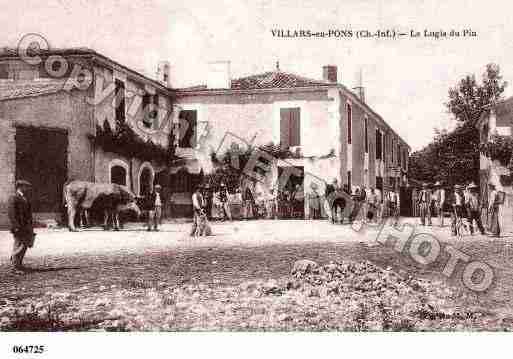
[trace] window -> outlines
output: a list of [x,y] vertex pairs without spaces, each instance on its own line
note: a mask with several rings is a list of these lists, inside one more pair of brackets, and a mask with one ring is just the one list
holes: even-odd
[[119,123],[123,123],[125,120],[125,86],[124,82],[116,78],[115,83],[115,87],[116,105],[115,114],[116,122]]
[[9,79],[9,75],[8,66],[7,64],[0,64],[0,79]]
[[151,128],[155,126],[158,112],[158,95],[153,95],[145,93],[142,100],[143,112],[143,125],[147,128]]
[[350,104],[347,104],[347,143],[350,144],[352,143],[352,108]]
[[376,176],[376,188],[380,189],[382,192],[383,188],[383,177],[379,176]]
[[400,164],[400,159],[401,149],[399,143],[397,143],[397,149],[396,162],[399,167]]
[[394,145],[394,140],[392,137],[391,142],[391,163],[393,164],[395,160],[394,149],[395,148]]
[[179,116],[180,125],[179,132],[179,148],[192,148],[196,147],[196,138],[197,130],[196,132],[197,122],[197,110],[181,110]]
[[383,143],[382,145],[383,140],[382,135],[379,129],[376,129],[376,159],[382,159]]
[[364,127],[365,145],[365,153],[368,153],[368,119],[366,116],[364,119]]
[[347,182],[349,191],[352,191],[352,182],[351,178],[352,176],[351,171],[347,171]]
[[281,108],[280,111],[280,143],[283,148],[287,148],[295,146],[300,146],[301,142],[300,139],[300,108]]

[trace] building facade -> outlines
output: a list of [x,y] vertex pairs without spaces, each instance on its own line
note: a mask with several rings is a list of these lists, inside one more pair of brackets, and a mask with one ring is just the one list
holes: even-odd
[[0,191],[0,224],[5,225],[8,197],[13,193],[15,179],[23,178],[33,183],[32,193],[35,213],[38,220],[59,220],[62,210],[62,188],[66,181],[77,180],[117,183],[128,186],[135,194],[142,195],[151,189],[160,172],[166,168],[164,161],[100,146],[96,139],[98,129],[110,128],[113,132],[119,122],[127,122],[142,141],[150,141],[158,147],[167,148],[172,125],[166,122],[172,111],[172,92],[165,84],[149,78],[89,49],[68,49],[44,52],[37,63],[30,63],[11,50],[0,55],[0,134],[4,140],[0,146],[0,155],[3,164],[0,173],[3,185]]
[[[513,231],[513,184],[511,180],[511,172],[506,163],[502,163],[497,159],[492,159],[490,155],[484,151],[480,151],[480,194],[486,208],[489,195],[488,184],[493,184],[498,191],[502,191],[506,194],[504,203],[499,210],[499,221],[503,232],[509,232]],[[488,144],[496,140],[496,136],[511,139],[513,128],[513,97],[504,100],[491,105],[483,113],[476,125],[479,129],[480,141],[482,145]],[[483,212],[484,219],[486,222],[486,212]]]
[[[265,181],[265,188],[275,187],[280,175],[286,167],[295,168],[301,179],[303,191],[308,192],[312,182],[316,182],[323,192],[325,183],[337,179],[339,184],[347,184],[353,189],[357,186],[375,187],[386,191],[396,186],[407,185],[409,147],[378,114],[365,103],[362,88],[358,96],[337,81],[337,66],[324,66],[322,80],[310,79],[282,71],[278,68],[274,71],[231,80],[229,74],[229,63],[224,63],[226,76],[219,76],[220,63],[216,65],[213,82],[203,85],[176,90],[176,106],[179,112],[179,118],[187,118],[192,125],[198,127],[197,138],[180,142],[176,153],[187,153],[188,158],[195,159],[207,169],[210,152],[220,154],[234,142],[241,146],[248,145],[257,146],[272,143],[291,150],[293,157],[275,160],[271,173]],[[305,203],[305,212],[308,216],[308,207]]]
[[[291,173],[295,184],[299,184],[303,193],[308,192],[312,183],[317,183],[323,193],[325,184],[336,178],[341,185],[374,187],[386,190],[407,184],[409,145],[365,102],[363,88],[353,92],[338,81],[337,66],[324,66],[322,80],[310,79],[276,69],[265,73],[235,79],[231,79],[229,62],[212,63],[205,85],[179,89],[171,87],[169,62],[158,63],[157,79],[150,78],[92,50],[79,48],[48,50],[22,59],[15,50],[0,52],[0,133],[5,140],[0,144],[0,156],[5,165],[0,169],[0,176],[4,185],[0,191],[0,225],[6,222],[7,199],[13,192],[16,179],[23,178],[32,182],[36,217],[41,220],[59,218],[62,211],[62,188],[67,180],[81,180],[118,183],[128,186],[136,195],[145,195],[157,181],[165,187],[167,215],[181,216],[189,213],[191,193],[204,175],[213,171],[212,154],[220,155],[234,143],[244,147],[264,145],[272,143],[290,151],[291,156],[273,160],[270,172],[260,184],[249,181],[245,183],[251,191],[261,188],[264,192],[275,186],[284,173]],[[126,124],[143,145],[127,149],[116,141],[105,146],[105,138],[120,127],[120,123]],[[148,142],[151,148],[175,149],[172,158],[146,151]]]

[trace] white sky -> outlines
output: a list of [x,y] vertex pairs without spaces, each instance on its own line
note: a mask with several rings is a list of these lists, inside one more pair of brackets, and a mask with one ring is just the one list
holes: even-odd
[[[443,106],[449,88],[468,72],[481,76],[487,62],[496,62],[501,66],[504,77],[509,82],[513,81],[513,66],[509,61],[513,56],[513,27],[508,26],[513,8],[507,1],[466,1],[362,0],[358,1],[324,0],[281,1],[277,0],[242,1],[230,0],[202,1],[198,0],[176,1],[143,0],[133,1],[98,0],[0,0],[0,45],[15,45],[24,33],[39,32],[55,47],[78,46],[90,47],[137,70],[153,75],[159,59],[169,60],[173,66],[172,75],[174,87],[205,83],[208,61],[231,60],[232,78],[272,70],[279,59],[281,69],[315,78],[322,78],[322,64],[336,64],[339,68],[339,80],[349,87],[354,87],[357,72],[361,69],[368,103],[416,150],[429,143],[433,136],[433,128],[451,126],[450,119]],[[470,28],[478,33],[478,38],[438,39],[425,38],[396,40],[374,39],[293,39],[273,38],[270,31],[276,28],[321,31],[331,29],[395,29],[404,31],[445,30]],[[506,95],[513,94],[511,87]]]

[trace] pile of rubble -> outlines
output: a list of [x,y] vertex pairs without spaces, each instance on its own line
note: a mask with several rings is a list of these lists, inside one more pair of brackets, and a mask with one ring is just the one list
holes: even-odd
[[443,329],[455,329],[460,325],[465,328],[473,327],[472,323],[483,317],[481,312],[455,310],[454,298],[455,294],[453,290],[442,283],[401,276],[389,268],[383,269],[369,262],[331,262],[323,266],[309,260],[299,260],[294,263],[290,279],[281,283],[271,280],[261,285],[259,289],[261,295],[299,295],[320,303],[338,303],[334,308],[342,321],[346,321],[345,329],[352,330],[432,330],[436,328]]

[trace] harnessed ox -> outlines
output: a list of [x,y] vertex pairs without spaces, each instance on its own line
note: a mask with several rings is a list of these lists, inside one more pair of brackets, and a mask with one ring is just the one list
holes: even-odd
[[76,214],[89,209],[94,206],[102,209],[104,216],[104,228],[108,228],[109,219],[111,219],[116,230],[119,230],[119,213],[127,211],[134,211],[139,218],[140,210],[136,203],[136,196],[126,187],[118,184],[100,183],[96,183],[84,181],[71,181],[64,186],[63,195],[68,217],[68,227],[70,231],[76,231],[74,221]]

